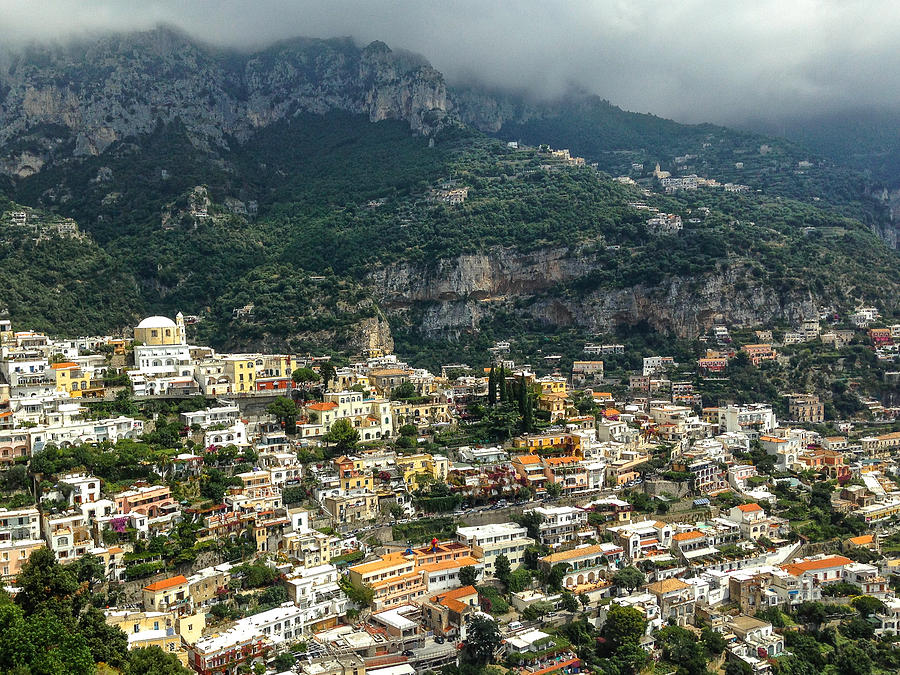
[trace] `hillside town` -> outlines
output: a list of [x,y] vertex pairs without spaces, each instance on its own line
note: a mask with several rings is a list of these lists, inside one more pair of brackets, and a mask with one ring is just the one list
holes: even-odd
[[[701,338],[707,355],[687,365],[666,354],[640,355],[641,368],[611,379],[605,365],[628,354],[624,343],[589,343],[564,371],[561,356],[543,355],[539,364],[515,363],[509,339],[484,354],[484,365],[445,364],[439,374],[411,366],[372,339],[364,352],[343,362],[324,354],[223,353],[191,342],[196,317],[147,317],[124,335],[63,339],[0,322],[0,575],[8,595],[28,594],[33,577],[62,565],[91,588],[106,624],[126,635],[128,650],[156,648],[200,675],[246,672],[318,675],[413,675],[478,662],[523,675],[586,672],[618,662],[627,673],[693,660],[724,673],[776,673],[804,644],[796,629],[838,627],[842,636],[878,639],[889,652],[900,629],[900,405],[849,386],[856,412],[848,416],[813,391],[780,391],[775,401],[737,400],[707,406],[699,384],[767,366],[798,345],[861,346],[874,362],[897,368],[900,324],[886,323],[875,308],[861,306],[843,323],[816,316],[787,331],[736,332],[719,323]],[[900,373],[888,369],[883,378],[896,389]],[[675,216],[659,215],[659,227],[672,228]]]

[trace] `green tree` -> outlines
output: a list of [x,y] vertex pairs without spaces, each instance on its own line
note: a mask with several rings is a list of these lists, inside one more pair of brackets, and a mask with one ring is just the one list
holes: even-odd
[[557,563],[551,567],[546,576],[547,585],[550,590],[558,592],[562,590],[562,582],[568,569],[571,566],[567,563]]
[[16,602],[23,610],[26,615],[34,614],[44,608],[48,608],[59,616],[71,615],[73,611],[73,598],[78,586],[74,571],[59,564],[53,552],[47,548],[40,548],[33,552],[20,571],[16,582],[20,589],[16,596]]
[[613,605],[607,613],[607,618],[601,630],[602,636],[615,647],[630,642],[637,643],[644,634],[647,626],[647,621],[639,611],[631,607],[625,607],[618,605]]
[[8,602],[0,602],[0,672],[31,674],[61,674],[87,675],[95,671],[95,663],[85,637],[60,616],[50,609],[26,617],[21,608]]
[[852,599],[851,603],[863,617],[868,617],[878,612],[885,610],[885,605],[883,601],[871,596],[860,596]]
[[848,621],[842,622],[840,627],[841,633],[854,640],[867,639],[871,639],[874,635],[874,625],[860,615],[851,617]]
[[678,673],[686,675],[706,675],[706,647],[695,639],[694,635],[689,631],[678,626],[669,626],[660,630],[659,636],[663,646],[663,656],[669,661],[678,665]]
[[124,665],[126,655],[128,651],[128,642],[126,634],[119,628],[106,623],[104,612],[94,607],[90,607],[78,618],[78,629],[85,639],[94,661],[98,663],[103,662],[111,666],[120,668]]
[[867,653],[862,649],[853,644],[848,644],[840,649],[834,661],[837,671],[841,675],[868,675],[872,672],[873,662]]
[[570,592],[564,591],[561,598],[561,603],[562,609],[568,612],[574,613],[578,611],[579,603],[575,596]]
[[492,365],[489,372],[488,385],[488,403],[492,408],[497,402],[497,380],[494,366]]
[[495,558],[495,569],[494,576],[503,584],[506,589],[509,585],[509,580],[511,572],[511,568],[509,560],[505,555],[501,554]]
[[548,482],[546,485],[546,493],[549,498],[555,499],[562,495],[562,488],[560,484],[555,482]]
[[340,579],[339,585],[349,599],[361,607],[370,607],[374,599],[374,590],[368,586],[356,584],[351,581],[347,575]]
[[336,377],[336,370],[334,366],[330,361],[326,361],[319,367],[319,374],[326,390],[329,386],[331,382],[335,381]]
[[827,617],[827,613],[823,604],[819,602],[814,602],[804,601],[796,608],[796,615],[806,622],[815,626],[816,628],[826,621]]
[[590,598],[587,593],[582,593],[577,597],[581,605],[585,612],[590,604]]
[[496,621],[481,615],[475,615],[470,619],[467,629],[467,636],[462,649],[461,658],[462,662],[479,667],[487,665],[493,658],[494,653],[499,647],[501,643],[501,636]]
[[101,560],[91,553],[87,553],[76,560],[72,565],[77,581],[81,583],[88,583],[88,592],[93,593],[95,585],[104,582],[106,577],[104,565]]
[[475,584],[477,580],[477,570],[472,566],[465,566],[460,569],[458,577],[461,586],[470,586]]
[[553,604],[548,601],[536,601],[527,606],[522,613],[523,618],[529,621],[534,621],[539,619],[554,609]]
[[645,576],[640,570],[633,566],[627,566],[616,572],[613,576],[613,583],[617,586],[632,592],[645,583]]
[[725,651],[727,644],[721,634],[708,628],[704,628],[702,632],[702,640],[709,654],[714,655],[720,655]]
[[752,669],[749,664],[742,660],[735,658],[727,660],[724,671],[724,675],[752,675]]
[[282,672],[290,670],[296,663],[296,658],[290,652],[285,652],[276,656],[274,660],[274,665],[276,672]]
[[391,390],[391,400],[407,400],[417,396],[417,392],[414,384],[410,381],[406,381]]
[[296,384],[306,387],[311,384],[320,380],[320,375],[310,368],[306,367],[302,367],[294,370],[291,375],[292,381]]
[[514,593],[520,592],[527,589],[531,583],[532,579],[532,574],[530,570],[524,567],[520,567],[520,568],[510,573],[507,588],[508,591]]
[[512,437],[519,427],[519,417],[517,409],[515,405],[503,401],[488,410],[483,419],[483,423],[486,431],[492,438],[498,441],[504,441]]
[[299,414],[299,409],[294,401],[286,397],[280,396],[267,406],[266,411],[277,418],[279,422],[283,424],[287,433],[293,434],[295,431],[296,421]]
[[513,518],[519,525],[526,528],[528,537],[540,542],[540,526],[543,520],[541,514],[535,511],[526,511],[519,515],[514,515]]
[[157,646],[134,649],[128,652],[126,667],[123,671],[124,675],[190,675],[194,672],[183,667],[175,654],[167,653]]
[[353,451],[359,441],[359,432],[354,428],[349,420],[344,418],[334,421],[327,433],[323,435],[322,440],[327,443],[334,445],[334,450],[339,454],[346,454]]

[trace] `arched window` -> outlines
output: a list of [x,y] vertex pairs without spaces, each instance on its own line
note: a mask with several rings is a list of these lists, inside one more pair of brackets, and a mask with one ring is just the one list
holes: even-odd
[[78,383],[76,382],[72,382],[71,385],[71,390],[74,391],[78,391]]

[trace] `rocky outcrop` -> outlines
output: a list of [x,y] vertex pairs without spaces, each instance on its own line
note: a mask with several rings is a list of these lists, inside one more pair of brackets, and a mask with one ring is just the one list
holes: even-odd
[[367,115],[371,121],[390,119],[406,120],[414,131],[427,133],[445,118],[449,105],[444,77],[418,56],[392,51],[380,41],[359,49],[349,40],[291,40],[250,55],[219,51],[196,44],[176,31],[161,28],[148,32],[116,36],[89,43],[39,47],[0,56],[0,172],[25,178],[53,161],[79,155],[99,155],[115,141],[152,131],[160,123],[181,122],[197,145],[213,148],[226,145],[229,138],[246,139],[257,129],[300,111],[319,113],[338,110]]
[[558,288],[581,278],[597,266],[596,258],[579,250],[554,248],[522,253],[509,249],[492,249],[483,253],[442,260],[429,266],[391,265],[373,272],[369,279],[381,307],[391,313],[417,317],[417,330],[429,337],[453,338],[477,330],[481,320],[494,314],[499,307],[513,309],[550,326],[575,326],[593,332],[607,332],[621,324],[632,325],[645,321],[658,330],[684,337],[695,337],[723,319],[734,327],[748,327],[780,320],[795,322],[816,311],[817,299],[799,290],[782,294],[761,282],[756,282],[738,266],[696,278],[671,277],[659,285],[622,288],[603,288],[580,294],[570,292],[558,293]]

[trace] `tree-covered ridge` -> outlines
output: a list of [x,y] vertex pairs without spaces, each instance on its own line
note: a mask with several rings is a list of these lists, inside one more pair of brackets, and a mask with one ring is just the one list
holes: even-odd
[[[334,112],[326,115],[299,114],[264,128],[245,143],[230,138],[228,149],[197,148],[180,124],[160,125],[153,134],[117,143],[100,156],[54,166],[14,184],[16,200],[76,219],[89,238],[60,247],[89,247],[76,264],[60,262],[51,287],[41,269],[53,256],[12,239],[19,252],[9,282],[16,298],[34,297],[28,309],[18,300],[10,303],[12,315],[38,326],[73,332],[64,312],[79,313],[79,299],[93,312],[83,323],[105,331],[130,324],[135,312],[186,313],[202,315],[201,336],[215,346],[283,345],[303,348],[322,340],[344,343],[360,320],[377,316],[384,289],[373,287],[373,271],[396,264],[436,270],[439,261],[501,249],[513,256],[553,249],[566,251],[567,282],[527,291],[533,298],[576,299],[634,287],[663,289],[673,278],[700,284],[706,277],[738,270],[747,288],[762,285],[785,293],[804,294],[842,306],[860,301],[892,303],[899,295],[896,257],[859,221],[805,203],[763,193],[734,194],[706,189],[663,196],[618,183],[593,168],[576,166],[537,148],[515,149],[463,127],[449,127],[427,139],[412,134],[403,122],[371,123],[364,117]],[[640,202],[684,217],[685,229],[676,235],[656,234],[645,225],[648,213],[628,205]],[[446,204],[439,197],[453,188],[466,191],[462,203]],[[254,304],[254,317],[234,318],[232,310]],[[58,280],[68,269],[76,271],[68,285]],[[55,293],[72,294],[72,301],[56,302]],[[742,287],[723,291],[740,295]]]

